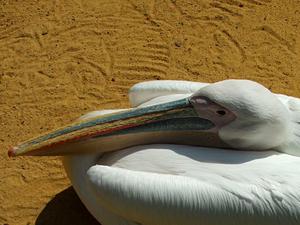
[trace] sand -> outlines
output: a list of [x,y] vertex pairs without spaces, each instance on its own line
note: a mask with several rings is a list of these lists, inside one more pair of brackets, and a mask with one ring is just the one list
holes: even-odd
[[58,157],[7,158],[7,148],[19,142],[72,121],[86,112],[98,109],[119,108],[128,106],[127,92],[129,87],[138,82],[146,80],[180,79],[209,82],[230,78],[238,78],[251,79],[260,82],[273,91],[300,97],[300,5],[298,1],[278,0],[213,0],[191,1],[162,0],[136,1],[98,1],[90,0],[58,1],[4,1],[0,5],[0,150],[0,224],[18,225],[31,224],[72,224],[76,225],[97,224],[80,202],[70,185]]

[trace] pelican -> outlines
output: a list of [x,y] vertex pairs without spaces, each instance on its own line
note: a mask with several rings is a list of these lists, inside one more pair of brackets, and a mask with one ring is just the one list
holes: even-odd
[[82,117],[78,122],[20,144],[9,150],[9,156],[30,155],[64,155],[63,161],[67,173],[78,196],[93,216],[103,225],[217,225],[222,224],[227,225],[240,224],[249,225],[260,224],[273,225],[300,224],[300,99],[270,92],[267,88],[255,82],[246,80],[226,80],[210,84],[184,81],[150,81],[137,84],[130,89],[129,98],[133,109],[94,111]]

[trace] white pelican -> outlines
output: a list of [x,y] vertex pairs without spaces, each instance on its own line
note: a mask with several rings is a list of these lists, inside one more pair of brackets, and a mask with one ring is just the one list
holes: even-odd
[[[260,84],[245,80],[227,80],[211,84],[182,81],[156,81],[140,83],[131,88],[129,95],[132,106],[138,109],[122,110],[96,111],[83,116],[79,122],[21,144],[9,151],[10,156],[25,155],[56,155],[86,151],[90,154],[64,156],[64,164],[69,177],[78,195],[87,208],[102,225],[186,225],[228,225],[239,224],[248,225],[261,224],[283,225],[300,223],[300,100],[296,98],[272,93]],[[98,117],[108,112],[108,116]]]

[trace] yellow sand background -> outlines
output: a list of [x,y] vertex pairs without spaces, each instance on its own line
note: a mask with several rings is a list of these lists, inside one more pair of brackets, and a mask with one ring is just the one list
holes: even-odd
[[140,81],[158,79],[180,79],[210,82],[230,78],[243,78],[255,80],[265,85],[273,91],[300,97],[300,3],[296,0],[203,0],[196,1],[164,0],[135,1],[97,0],[10,1],[0,0],[0,135],[0,224],[18,225],[41,224],[72,224],[76,225],[97,224],[81,204],[70,185],[58,158],[24,158],[8,159],[7,154],[8,147],[73,120],[90,110],[128,107],[127,91],[130,86]]

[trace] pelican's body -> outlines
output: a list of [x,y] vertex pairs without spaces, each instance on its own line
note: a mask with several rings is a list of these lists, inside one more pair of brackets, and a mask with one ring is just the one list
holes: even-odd
[[[212,84],[182,81],[156,81],[137,84],[130,91],[129,96],[132,107],[138,109],[133,111],[115,110],[95,111],[82,117],[80,122],[21,144],[9,151],[10,156],[23,155],[41,155],[73,153],[72,146],[80,145],[80,151],[93,152],[89,154],[64,156],[64,165],[71,182],[80,198],[92,215],[103,225],[231,225],[235,224],[252,225],[296,225],[300,223],[300,100],[289,96],[274,94],[259,84],[249,81],[229,80]],[[199,137],[207,132],[208,138]],[[178,120],[184,123],[177,127]],[[97,117],[108,113],[107,117]],[[182,143],[191,143],[191,145],[182,145]],[[194,136],[189,141],[189,135]],[[139,141],[134,145],[133,140]],[[165,144],[170,142],[178,144]],[[144,127],[143,120],[147,123]]]
[[[73,185],[79,196],[90,212],[104,225],[131,224],[156,225],[187,225],[250,224],[300,224],[300,157],[290,155],[273,151],[241,151],[183,145],[173,145],[161,144],[138,146],[103,155],[73,156],[65,157],[64,164]],[[133,107],[141,107],[173,100],[185,97],[208,84],[189,82],[165,81],[163,82],[148,82],[135,86],[130,93],[130,99]],[[276,96],[288,110],[299,110],[298,99],[282,95]],[[112,111],[100,111],[90,113],[82,118],[91,117]]]
[[[300,206],[300,181],[299,177],[300,169],[300,158],[275,152],[243,152],[187,146],[173,145],[150,145],[129,148],[122,151],[107,155],[95,161],[93,156],[73,156],[65,159],[65,165],[74,188],[83,202],[96,219],[104,225],[131,224],[166,225],[180,225],[187,224],[191,225],[246,224],[299,224]],[[106,183],[97,183],[102,179],[107,179]],[[113,167],[102,166],[108,165]]]

